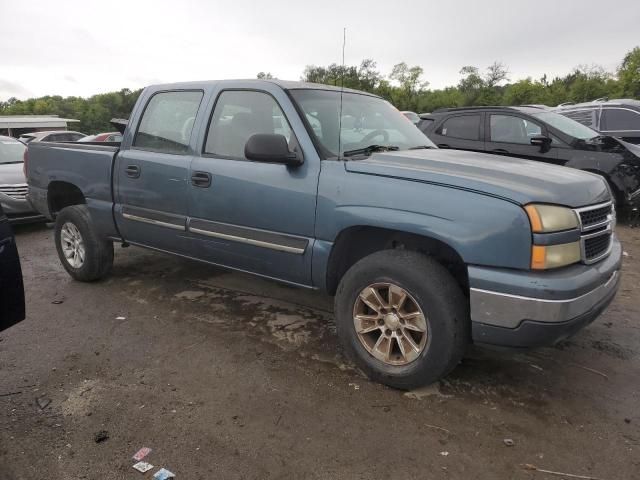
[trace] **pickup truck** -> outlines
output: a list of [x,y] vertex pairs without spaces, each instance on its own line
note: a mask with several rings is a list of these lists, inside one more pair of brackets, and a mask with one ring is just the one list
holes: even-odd
[[229,80],[150,86],[144,90],[134,108],[120,144],[30,143],[26,165],[31,203],[55,223],[55,244],[63,266],[75,280],[92,281],[105,277],[113,267],[113,243],[130,244],[214,264],[334,295],[337,332],[346,353],[374,380],[404,390],[438,380],[457,366],[470,342],[519,348],[541,346],[566,338],[594,320],[614,298],[620,280],[621,246],[615,235],[615,211],[609,186],[602,177],[586,172],[519,159],[455,150],[440,150],[388,102],[372,94],[329,86],[271,80]]

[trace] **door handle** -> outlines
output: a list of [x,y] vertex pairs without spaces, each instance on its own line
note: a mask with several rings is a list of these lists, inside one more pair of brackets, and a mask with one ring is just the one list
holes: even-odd
[[491,151],[491,153],[498,154],[509,154],[509,152],[507,150],[503,149],[495,149]]
[[125,170],[126,175],[131,178],[139,178],[140,176],[141,170],[139,166],[135,165],[128,165]]
[[191,178],[191,182],[193,186],[203,188],[208,188],[211,184],[211,174],[206,172],[197,171],[192,174]]
[[436,145],[440,148],[446,149],[451,147],[447,144],[438,144]]

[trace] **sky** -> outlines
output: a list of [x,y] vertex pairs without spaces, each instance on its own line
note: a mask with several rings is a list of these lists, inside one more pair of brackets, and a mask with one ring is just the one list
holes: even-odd
[[89,0],[26,1],[0,0],[0,100],[48,95],[81,96],[174,81],[241,78],[254,78],[259,71],[268,71],[279,79],[298,80],[307,64],[322,65],[341,62],[343,28],[347,29],[345,64],[359,64],[363,58],[373,58],[384,75],[398,62],[422,66],[431,89],[457,84],[461,66],[474,65],[484,69],[496,60],[508,66],[511,80],[568,74],[576,66],[598,64],[613,72],[627,52],[640,44],[640,0],[486,0],[482,1],[428,0],[351,0],[311,2],[307,0],[275,0],[250,2],[245,0],[112,0],[108,2]]

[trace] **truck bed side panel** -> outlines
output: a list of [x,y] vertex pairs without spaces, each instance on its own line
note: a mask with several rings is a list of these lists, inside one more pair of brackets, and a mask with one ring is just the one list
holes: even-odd
[[119,147],[113,146],[85,145],[74,143],[58,143],[42,142],[29,145],[28,156],[28,181],[30,189],[29,197],[35,208],[50,218],[57,213],[50,211],[51,204],[48,194],[54,182],[62,182],[75,186],[82,192],[96,227],[103,235],[118,236],[112,213],[113,204],[112,175],[113,163]]

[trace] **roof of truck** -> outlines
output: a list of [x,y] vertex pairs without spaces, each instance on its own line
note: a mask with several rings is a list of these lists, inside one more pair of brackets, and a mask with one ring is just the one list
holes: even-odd
[[368,95],[373,96],[378,96],[364,91],[347,88],[342,89],[339,85],[335,86],[308,82],[273,79],[237,79],[233,80],[215,80],[171,83],[167,84],[158,84],[148,86],[157,89],[181,89],[202,88],[206,86],[212,86],[218,84],[232,84],[236,83],[249,84],[255,84],[256,87],[263,86],[268,83],[277,85],[286,90],[309,89],[320,90],[341,91]]

